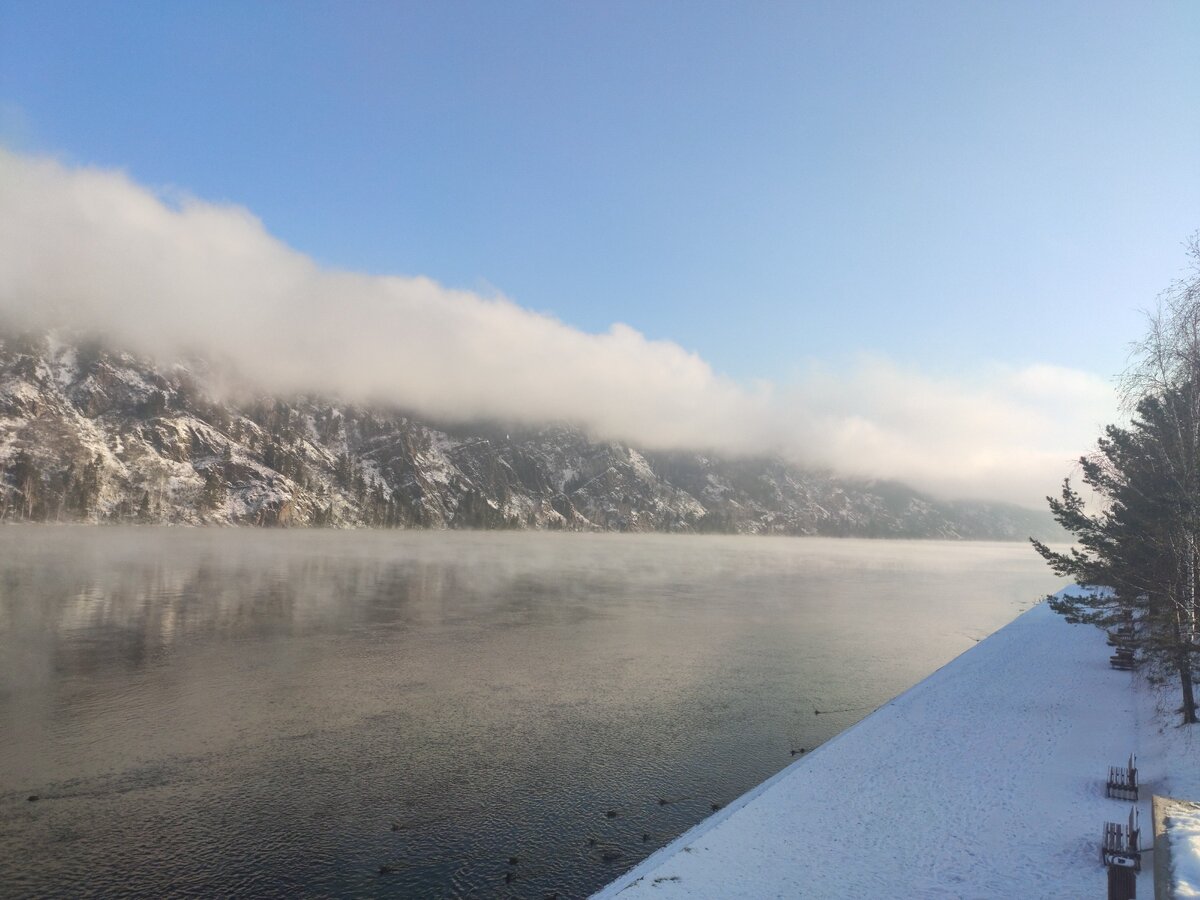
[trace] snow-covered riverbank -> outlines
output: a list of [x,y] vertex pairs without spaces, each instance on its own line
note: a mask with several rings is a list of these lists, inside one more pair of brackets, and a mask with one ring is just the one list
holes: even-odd
[[[1124,821],[1131,805],[1104,797],[1107,769],[1137,752],[1144,786],[1140,805],[1145,847],[1151,842],[1150,794],[1200,797],[1200,733],[1178,727],[1171,694],[1160,694],[1131,673],[1111,670],[1103,632],[1091,626],[1069,625],[1042,603],[859,723],[696,827],[599,892],[595,897],[799,897],[832,898],[1103,897],[1107,880],[1097,852],[1104,821]],[[1151,896],[1152,859],[1139,877],[1139,895]]]

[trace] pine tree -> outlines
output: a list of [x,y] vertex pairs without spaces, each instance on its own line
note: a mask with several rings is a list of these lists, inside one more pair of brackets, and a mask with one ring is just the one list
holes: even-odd
[[17,519],[33,520],[39,499],[41,480],[40,471],[32,455],[24,450],[19,450],[9,468],[8,478],[19,496],[16,514]]
[[103,460],[98,453],[84,468],[79,486],[79,501],[78,506],[81,517],[87,518],[94,510],[100,495],[102,484]]
[[1144,398],[1129,429],[1109,426],[1096,454],[1080,460],[1084,481],[1103,502],[1101,510],[1089,513],[1080,493],[1065,481],[1060,498],[1049,498],[1051,511],[1058,523],[1073,534],[1078,546],[1060,553],[1035,540],[1034,545],[1058,575],[1072,577],[1077,583],[1108,588],[1087,597],[1052,598],[1051,606],[1072,621],[1088,622],[1107,628],[1136,618],[1140,627],[1136,643],[1147,660],[1175,671],[1181,688],[1184,722],[1196,722],[1193,669],[1200,656],[1194,620],[1196,579],[1194,499],[1200,496],[1200,485],[1193,471],[1191,483],[1179,485],[1167,462],[1176,433],[1165,408],[1181,398]]
[[201,507],[206,510],[213,510],[220,506],[225,500],[225,486],[216,468],[212,466],[205,471],[205,481],[201,497]]
[[1200,658],[1200,239],[1193,237],[1189,249],[1194,271],[1165,294],[1125,381],[1124,400],[1133,413],[1129,427],[1108,426],[1094,455],[1080,460],[1083,482],[1094,490],[1100,509],[1092,512],[1067,480],[1059,498],[1048,498],[1053,517],[1076,538],[1077,546],[1062,554],[1035,540],[1033,545],[1058,574],[1072,577],[1080,584],[1107,586],[1110,590],[1085,599],[1070,598],[1053,601],[1053,608],[1071,619],[1106,626],[1135,617],[1140,625],[1139,646],[1149,661],[1173,670],[1180,684],[1184,723],[1198,722],[1194,686]]

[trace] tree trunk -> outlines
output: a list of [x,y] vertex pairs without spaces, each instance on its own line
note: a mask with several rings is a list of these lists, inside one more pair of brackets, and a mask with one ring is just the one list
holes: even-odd
[[1190,656],[1186,651],[1181,649],[1179,656],[1179,665],[1180,677],[1183,699],[1183,724],[1196,724],[1198,720],[1190,660]]
[[1191,665],[1191,653],[1193,646],[1178,604],[1176,604],[1175,613],[1173,617],[1174,631],[1174,654],[1179,676],[1183,701],[1183,724],[1196,724],[1198,720]]

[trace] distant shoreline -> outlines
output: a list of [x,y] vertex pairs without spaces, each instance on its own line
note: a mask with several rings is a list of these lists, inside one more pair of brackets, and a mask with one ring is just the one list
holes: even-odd
[[434,526],[387,528],[364,525],[261,525],[233,522],[159,522],[147,523],[112,521],[91,522],[85,521],[11,521],[0,521],[0,528],[9,527],[77,528],[102,530],[113,529],[156,529],[190,531],[219,531],[237,529],[259,532],[274,532],[434,534],[466,533],[601,536],[712,538],[742,538],[910,542],[921,543],[983,543],[1024,544],[1028,538],[987,538],[930,536],[926,537],[767,533],[670,531],[625,531],[614,529],[490,528]]

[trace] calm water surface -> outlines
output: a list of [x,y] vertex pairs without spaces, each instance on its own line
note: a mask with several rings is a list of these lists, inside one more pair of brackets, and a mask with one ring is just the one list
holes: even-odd
[[1026,545],[731,537],[59,528],[0,527],[0,895],[526,897],[585,896],[696,822],[791,762],[790,749],[819,745],[1003,624],[1059,585]]

